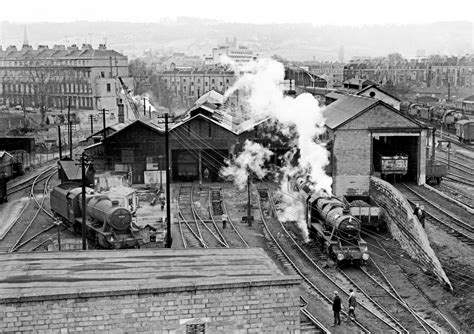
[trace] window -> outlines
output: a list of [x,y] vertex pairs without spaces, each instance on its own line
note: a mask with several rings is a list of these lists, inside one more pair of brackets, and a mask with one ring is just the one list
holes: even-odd
[[211,79],[211,83],[214,84],[215,83],[215,79]]
[[186,334],[205,334],[205,324],[189,324],[187,325],[186,326]]
[[107,86],[107,92],[111,92],[111,84],[109,83],[108,82],[106,88]]
[[226,84],[229,84],[229,79],[226,79]]
[[100,77],[103,78],[105,78],[105,72],[103,71],[100,72]]

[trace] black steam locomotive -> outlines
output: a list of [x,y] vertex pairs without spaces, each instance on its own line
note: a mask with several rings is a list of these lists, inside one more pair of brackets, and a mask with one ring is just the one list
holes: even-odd
[[[92,189],[86,187],[86,219],[87,237],[100,247],[109,249],[138,248],[140,243],[141,238],[137,237],[132,228],[132,214],[128,209],[118,206],[118,201],[112,201],[109,197],[99,194],[94,193]],[[82,190],[79,184],[72,182],[67,182],[53,188],[50,195],[51,211],[66,224],[74,229],[74,233],[81,233],[82,229]]]
[[349,210],[343,202],[336,197],[332,196],[319,196],[313,193],[310,183],[302,178],[298,178],[295,185],[303,199],[305,211],[306,222],[310,231],[314,232],[317,236],[318,241],[325,252],[335,259],[337,265],[349,264],[360,265],[364,265],[369,258],[368,248],[366,242],[360,237],[361,226],[361,222],[349,213]]

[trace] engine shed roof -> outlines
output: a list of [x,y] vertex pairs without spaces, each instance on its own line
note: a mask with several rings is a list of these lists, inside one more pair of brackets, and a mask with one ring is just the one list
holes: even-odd
[[88,297],[124,294],[176,292],[214,288],[227,288],[292,284],[299,284],[300,279],[296,276],[283,274],[263,250],[258,248],[248,249],[199,249],[183,250],[157,249],[114,251],[84,251],[13,254],[0,255],[3,269],[0,273],[0,303]]

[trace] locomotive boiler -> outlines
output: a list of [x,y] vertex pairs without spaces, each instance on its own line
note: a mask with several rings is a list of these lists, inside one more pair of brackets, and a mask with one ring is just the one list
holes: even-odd
[[140,238],[136,237],[132,225],[132,213],[127,209],[119,206],[117,201],[112,201],[108,196],[97,194],[90,188],[86,188],[86,207],[82,208],[82,189],[76,182],[66,182],[52,189],[50,197],[52,212],[66,224],[74,229],[75,234],[82,232],[82,213],[85,208],[86,216],[86,231],[88,238],[102,248],[110,248],[114,249],[129,248],[138,248],[139,244]]
[[350,263],[358,265],[365,264],[369,257],[367,245],[360,235],[361,227],[361,222],[356,218],[350,214],[349,209],[341,200],[336,197],[327,195],[318,195],[311,190],[310,182],[301,179],[297,179],[296,187],[303,198],[306,222],[310,230],[316,234],[317,240],[324,251],[335,259],[338,265]]

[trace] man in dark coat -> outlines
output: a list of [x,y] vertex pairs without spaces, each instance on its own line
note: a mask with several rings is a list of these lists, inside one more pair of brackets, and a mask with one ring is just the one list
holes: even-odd
[[331,326],[340,325],[341,321],[340,320],[340,312],[342,308],[342,303],[337,291],[335,291],[334,294],[333,305],[332,310],[333,308],[334,320],[334,324]]
[[348,301],[349,305],[348,320],[349,322],[349,318],[351,320],[356,320],[355,309],[357,305],[356,297],[355,297],[353,289],[349,289],[350,294],[349,295]]
[[425,220],[426,214],[425,216],[424,206],[421,206],[419,209],[417,214],[419,222],[420,222],[423,228],[425,228]]

